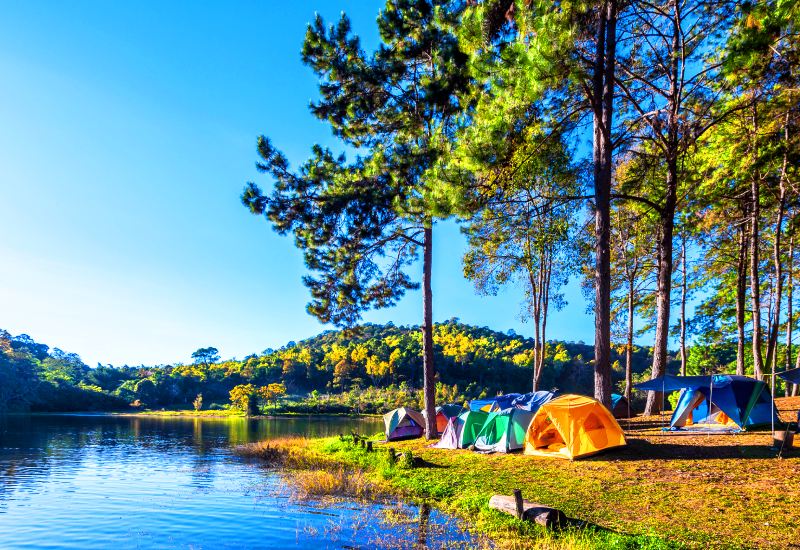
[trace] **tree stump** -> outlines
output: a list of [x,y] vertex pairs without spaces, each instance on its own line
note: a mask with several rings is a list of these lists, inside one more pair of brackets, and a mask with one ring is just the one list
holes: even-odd
[[490,508],[510,514],[520,519],[527,521],[532,521],[540,525],[550,528],[557,527],[563,524],[567,518],[561,511],[541,504],[525,500],[522,497],[521,491],[515,489],[514,496],[500,495],[493,495],[488,503]]

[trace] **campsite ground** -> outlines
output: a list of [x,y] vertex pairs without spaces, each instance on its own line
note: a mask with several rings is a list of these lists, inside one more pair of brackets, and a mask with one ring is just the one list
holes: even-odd
[[[628,442],[628,447],[574,462],[512,454],[483,455],[465,450],[430,449],[422,439],[374,445],[379,452],[371,453],[338,438],[319,440],[285,440],[271,446],[274,455],[276,445],[287,448],[307,473],[300,475],[306,494],[321,494],[313,487],[329,474],[334,463],[356,472],[361,484],[371,484],[371,492],[359,487],[359,495],[378,492],[431,500],[442,509],[467,520],[471,528],[490,537],[502,547],[572,547],[793,547],[800,543],[800,492],[796,486],[800,475],[800,447],[784,452],[784,458],[777,458],[769,431],[751,432],[732,435],[680,435],[662,431],[668,416],[621,420]],[[511,494],[516,487],[522,490],[525,498],[563,510],[568,516],[599,527],[590,531],[572,530],[557,535],[488,509],[487,503],[491,494]],[[417,459],[415,468],[388,465],[387,445],[401,452],[411,451]],[[776,400],[783,420],[794,420],[800,407],[800,397]],[[323,465],[315,475],[308,473],[316,463]]]

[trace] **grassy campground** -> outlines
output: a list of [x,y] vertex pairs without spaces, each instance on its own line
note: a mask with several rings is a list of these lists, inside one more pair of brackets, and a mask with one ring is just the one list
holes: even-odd
[[[423,440],[374,444],[375,452],[369,453],[350,439],[286,439],[252,445],[241,452],[283,464],[302,498],[345,494],[359,498],[391,496],[425,500],[463,519],[474,532],[487,536],[501,548],[601,548],[637,548],[716,547],[720,548],[789,547],[796,544],[800,519],[800,447],[785,453],[785,458],[775,459],[769,431],[728,435],[678,435],[661,432],[666,416],[621,421],[629,442],[628,448],[574,462],[518,455],[483,455],[464,450],[429,449]],[[488,509],[488,499],[493,493],[510,494],[515,487],[523,490],[524,497],[562,510],[570,517],[594,527],[549,532]],[[793,419],[800,408],[800,398],[778,399],[782,419]],[[390,465],[386,448],[390,446],[402,454],[409,451],[416,457],[414,466],[403,456],[396,465]]]

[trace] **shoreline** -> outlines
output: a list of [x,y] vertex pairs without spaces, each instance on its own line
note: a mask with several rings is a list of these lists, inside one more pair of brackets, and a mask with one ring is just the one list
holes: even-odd
[[[685,433],[679,437],[660,431],[668,415],[623,421],[629,445],[581,460],[535,457],[517,453],[485,455],[469,451],[430,448],[424,439],[384,442],[372,436],[372,453],[354,443],[351,437],[307,438],[281,438],[241,447],[238,452],[286,473],[287,482],[301,483],[301,490],[343,495],[364,483],[399,500],[427,502],[464,523],[474,533],[494,541],[499,548],[705,548],[790,548],[796,537],[793,526],[800,524],[800,494],[796,489],[796,473],[800,467],[800,445],[777,460],[770,431],[755,431],[721,435]],[[511,495],[514,489],[522,489],[524,498],[563,511],[575,524],[587,526],[553,531],[489,509],[488,500],[494,494]],[[335,484],[330,477],[337,472],[348,480]],[[398,454],[396,464],[389,459],[389,447]],[[792,413],[781,411],[785,421]],[[411,462],[403,455],[413,453]]]
[[[470,475],[467,483],[456,481],[448,470],[454,466],[447,466],[430,459],[425,440],[409,440],[386,443],[372,438],[374,451],[370,453],[355,443],[349,435],[342,439],[335,437],[317,438],[284,438],[239,447],[238,454],[250,460],[262,460],[263,464],[286,478],[286,483],[305,499],[349,499],[368,502],[383,502],[400,501],[417,505],[426,504],[455,519],[461,529],[482,543],[480,548],[543,548],[556,550],[619,548],[623,549],[646,548],[651,550],[687,548],[691,545],[667,540],[652,532],[630,533],[616,531],[608,527],[570,517],[570,524],[560,529],[550,529],[488,508],[489,496],[486,489],[502,472],[491,471]],[[461,450],[451,455],[458,469],[459,458],[470,457],[491,461],[494,457]],[[388,447],[398,451],[397,462],[391,465],[387,459]],[[451,485],[441,482],[440,474],[455,482]],[[431,449],[432,453],[449,453],[454,451]],[[414,458],[410,460],[403,455],[410,451]],[[525,459],[517,453],[506,457]]]
[[247,416],[239,412],[211,411],[173,410],[149,410],[147,411],[128,412],[114,411],[94,411],[14,412],[0,413],[0,417],[5,416],[82,416],[86,417],[90,416],[168,418],[238,418],[256,420],[283,419],[312,418],[345,418],[355,420],[381,419],[383,415],[373,414],[303,413],[282,413]]
[[187,411],[146,411],[131,413],[127,412],[121,413],[109,413],[114,416],[131,417],[161,417],[184,418],[238,418],[256,420],[310,418],[345,418],[355,420],[380,419],[383,415],[378,415],[362,414],[358,415],[329,413],[318,414],[314,413],[281,413],[261,415],[255,415],[247,416],[241,413],[225,413],[220,411],[221,414],[215,414],[217,411],[206,413],[202,411],[198,412],[186,410]]

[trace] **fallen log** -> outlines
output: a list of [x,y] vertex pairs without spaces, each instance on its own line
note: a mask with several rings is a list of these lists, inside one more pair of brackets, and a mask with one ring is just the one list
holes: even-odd
[[548,528],[557,527],[565,523],[567,518],[564,513],[559,510],[533,502],[522,499],[521,493],[517,489],[514,496],[500,495],[495,495],[490,498],[489,507],[496,510],[510,514],[520,519],[531,521]]

